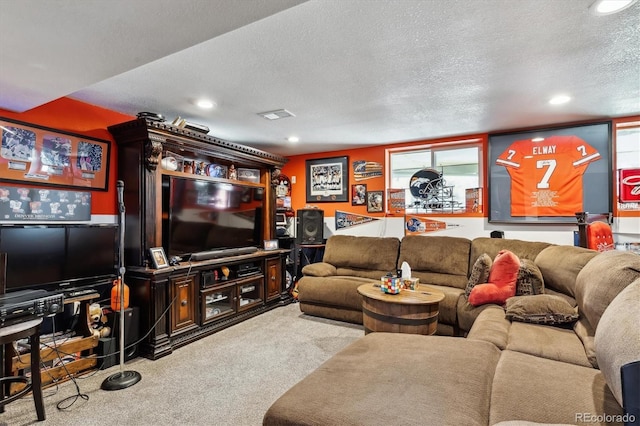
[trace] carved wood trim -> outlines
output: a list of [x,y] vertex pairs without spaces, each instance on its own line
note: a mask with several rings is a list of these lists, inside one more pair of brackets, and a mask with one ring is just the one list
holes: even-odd
[[160,156],[162,152],[163,147],[162,143],[163,139],[156,136],[150,134],[147,142],[145,145],[145,164],[148,170],[152,171],[156,170],[160,160]]

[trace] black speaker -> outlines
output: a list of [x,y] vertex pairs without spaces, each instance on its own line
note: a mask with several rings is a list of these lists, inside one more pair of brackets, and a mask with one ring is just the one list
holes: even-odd
[[[132,345],[139,340],[140,333],[139,329],[140,325],[140,316],[138,307],[130,307],[124,310],[125,319],[124,320],[125,362],[137,357],[138,355],[138,345]],[[120,312],[118,311],[108,315],[114,317],[109,319],[109,323],[113,324],[111,337],[115,337],[117,344],[117,350],[120,350]],[[120,358],[120,354],[118,352],[116,359],[119,363]]]
[[504,232],[502,231],[496,230],[491,232],[490,235],[491,238],[504,238]]
[[118,347],[116,344],[116,338],[112,337],[107,337],[105,338],[99,338],[98,345],[98,356],[101,358],[98,362],[98,366],[100,366],[100,369],[106,369],[117,364],[120,355],[115,353],[118,351]]
[[297,240],[298,244],[319,244],[323,243],[324,211],[319,209],[301,209],[297,211],[298,217]]

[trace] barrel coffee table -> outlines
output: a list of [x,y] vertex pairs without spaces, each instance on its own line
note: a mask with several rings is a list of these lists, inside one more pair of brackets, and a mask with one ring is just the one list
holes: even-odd
[[382,292],[379,284],[363,284],[356,289],[363,297],[362,305],[365,334],[372,332],[392,332],[430,335],[436,333],[439,302],[444,299],[444,293],[425,285],[419,285],[416,290],[403,290],[398,294],[387,294]]

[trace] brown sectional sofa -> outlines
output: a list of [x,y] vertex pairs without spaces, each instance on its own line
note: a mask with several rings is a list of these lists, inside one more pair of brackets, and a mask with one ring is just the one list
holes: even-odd
[[[636,415],[635,422],[640,425],[638,383],[634,391],[627,378],[627,391],[623,395],[620,366],[640,370],[640,256],[627,252],[598,253],[577,247],[501,239],[410,236],[403,239],[333,236],[328,241],[323,262],[306,266],[298,287],[300,308],[305,313],[358,323],[362,323],[357,285],[375,279],[407,260],[419,281],[443,290],[446,295],[440,309],[438,334],[467,336],[461,337],[374,333],[365,336],[333,357],[279,398],[265,414],[264,425],[320,424],[477,425],[542,423],[563,424],[621,424],[625,420],[623,406]],[[497,305],[470,306],[464,295],[468,274],[476,258],[484,252],[492,257],[504,248],[535,262],[544,276],[545,294],[560,296],[574,306],[580,317],[574,324],[555,326],[511,321],[505,318],[505,308]],[[366,269],[368,255],[373,262],[374,268]],[[396,249],[396,263],[390,262]]]

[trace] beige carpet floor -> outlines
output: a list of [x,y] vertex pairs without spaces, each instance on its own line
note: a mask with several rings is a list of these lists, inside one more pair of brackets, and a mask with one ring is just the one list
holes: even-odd
[[88,400],[79,398],[66,409],[57,409],[57,404],[78,392],[75,385],[71,380],[45,389],[46,421],[37,423],[33,400],[30,395],[6,406],[5,413],[0,414],[0,425],[86,426],[129,425],[260,425],[267,409],[280,395],[337,352],[364,335],[362,326],[344,323],[308,316],[301,313],[298,304],[292,304],[272,310],[175,350],[172,354],[154,361],[139,357],[125,364],[125,369],[140,372],[142,381],[124,390],[104,391],[100,387],[105,378],[120,371],[120,365],[76,378],[76,382],[80,393],[88,396]]

